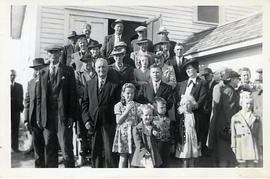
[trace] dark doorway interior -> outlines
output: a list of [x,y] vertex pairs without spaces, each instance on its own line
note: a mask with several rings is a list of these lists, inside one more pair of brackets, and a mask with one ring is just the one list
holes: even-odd
[[[137,39],[138,36],[137,35],[135,31],[134,31],[137,27],[141,25],[146,25],[140,22],[128,21],[124,21],[124,31],[123,33],[129,37],[132,42],[133,39]],[[115,29],[111,28],[112,21],[113,22],[117,19],[108,19],[108,34],[113,34]]]

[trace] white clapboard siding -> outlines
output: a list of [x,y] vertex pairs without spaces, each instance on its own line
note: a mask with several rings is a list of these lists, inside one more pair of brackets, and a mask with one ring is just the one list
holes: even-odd
[[[193,34],[214,27],[214,25],[198,23],[194,21],[194,6],[127,6],[42,6],[40,14],[40,40],[39,38],[40,46],[40,52],[41,56],[45,55],[43,49],[46,45],[51,44],[58,44],[63,45],[65,41],[65,8],[70,9],[76,9],[78,12],[83,11],[102,13],[108,14],[108,18],[114,18],[126,16],[133,17],[141,17],[146,19],[144,20],[150,19],[161,16],[161,20],[160,24],[163,26],[166,26],[169,32],[169,37],[171,40],[178,41],[182,42],[183,41]],[[223,6],[222,17],[222,24],[242,17],[254,12],[261,10],[260,6]]]

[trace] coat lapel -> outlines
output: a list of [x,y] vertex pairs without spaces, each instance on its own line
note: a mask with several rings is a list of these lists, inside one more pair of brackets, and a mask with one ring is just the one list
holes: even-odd
[[93,97],[93,104],[99,104],[98,97],[98,81],[97,77],[93,79],[92,83],[89,83],[92,85],[90,87],[93,89],[89,92],[93,92],[93,94],[89,94]]
[[[108,91],[112,90],[111,87],[110,82],[108,80],[108,78],[107,78],[103,87],[100,93],[101,97],[101,98],[99,99],[104,99],[105,95],[110,95],[110,92]],[[103,100],[100,100],[99,103],[99,105],[102,101]]]
[[193,86],[190,94],[194,96],[194,95],[198,89],[199,87],[200,79],[198,76],[196,79],[196,82]]
[[150,83],[148,83],[149,86],[147,94],[148,92],[149,96],[155,96],[154,90],[153,83],[151,80]]
[[47,90],[48,82],[49,68],[50,67],[46,67],[45,69],[41,71],[41,77],[40,80],[41,78],[40,84],[41,82],[42,93],[45,94],[46,94]]
[[159,84],[159,88],[157,92],[156,96],[161,96],[161,95],[166,88],[163,82],[161,80],[160,86]]

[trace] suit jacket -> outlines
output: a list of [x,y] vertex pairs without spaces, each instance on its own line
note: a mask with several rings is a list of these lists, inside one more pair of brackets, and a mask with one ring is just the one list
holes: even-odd
[[[193,87],[191,91],[191,95],[193,96],[195,100],[198,104],[198,108],[192,111],[194,113],[195,119],[195,127],[197,134],[198,141],[201,141],[201,136],[202,136],[200,128],[200,124],[199,122],[202,117],[204,117],[204,106],[207,93],[207,89],[206,82],[200,78],[198,76],[196,79],[196,83]],[[174,97],[176,104],[177,109],[179,107],[179,103],[181,99],[181,96],[184,95],[188,84],[188,80],[186,80],[177,84],[175,92],[175,97]],[[176,123],[177,127],[176,136],[181,136],[181,133],[184,131],[178,131],[181,130],[183,124],[181,122],[181,115],[178,114],[178,112],[176,112]],[[181,138],[177,138],[176,140],[181,143]]]
[[76,46],[74,47],[73,48],[72,44],[67,44],[69,45],[64,46],[61,58],[60,57],[60,61],[62,64],[70,66],[71,64],[71,59],[72,61],[71,56],[71,55],[77,51],[75,48],[76,48]]
[[[58,101],[58,111],[60,118],[64,123],[67,122],[67,118],[71,118],[75,119],[76,106],[77,102],[76,103],[77,98],[76,91],[76,85],[74,73],[72,67],[67,66],[60,63],[58,68],[57,75],[57,79]],[[48,90],[47,90],[49,78],[49,66],[41,70],[40,72],[41,94],[41,115],[42,127],[46,128],[47,122],[47,101],[48,97],[47,94]]]
[[153,82],[149,82],[148,84],[142,85],[140,89],[136,98],[136,100],[140,103],[144,104],[151,103],[151,105],[154,101],[155,96],[156,97],[160,97],[164,98],[167,102],[167,109],[169,109],[172,107],[173,101],[172,91],[173,91],[171,86],[161,81],[160,84],[159,88],[156,95],[154,92]]
[[214,86],[218,83],[215,81],[213,81],[209,87],[209,83],[207,83],[208,89],[207,95],[206,98],[206,102],[204,108],[206,114],[210,115],[212,110],[212,102],[213,94],[213,90]]
[[168,65],[169,65],[173,66],[175,73],[176,76],[176,80],[177,82],[181,82],[188,79],[188,77],[186,73],[186,72],[183,67],[183,64],[185,61],[184,57],[182,63],[179,68],[177,65],[176,58],[176,56],[174,56],[165,63]]
[[[103,44],[101,50],[102,56],[105,58],[109,58],[112,51],[114,47],[115,38],[115,34],[110,34],[112,35],[105,36]],[[129,54],[130,46],[130,41],[127,37],[122,34],[121,41],[125,42],[127,45],[127,54]]]
[[24,123],[28,122],[31,127],[33,127],[37,121],[40,121],[40,102],[41,98],[40,93],[40,80],[39,76],[35,78],[34,78],[28,82],[27,91],[25,96],[24,105],[25,103],[24,118]]
[[134,141],[136,148],[133,157],[131,165],[133,166],[144,167],[141,165],[141,161],[145,155],[147,151],[150,153],[153,163],[154,167],[157,167],[161,165],[162,164],[162,160],[157,147],[156,140],[152,133],[152,129],[150,133],[145,128],[142,122],[137,125],[137,126],[133,128],[133,135]]
[[11,112],[13,113],[22,112],[24,108],[23,101],[23,89],[22,85],[16,82],[15,81],[13,87],[11,87]]

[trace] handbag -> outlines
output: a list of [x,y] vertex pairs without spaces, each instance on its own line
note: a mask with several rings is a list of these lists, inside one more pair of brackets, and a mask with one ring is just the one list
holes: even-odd
[[152,159],[151,155],[144,155],[141,160],[141,162],[140,160],[141,166],[142,166],[146,168],[154,168]]

